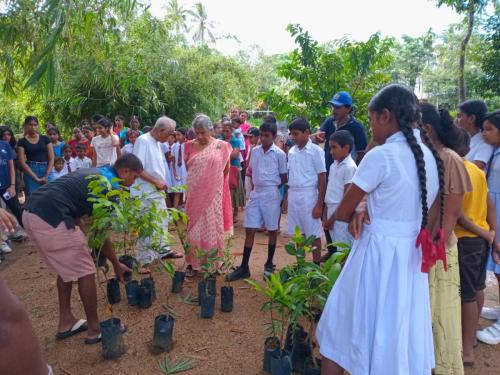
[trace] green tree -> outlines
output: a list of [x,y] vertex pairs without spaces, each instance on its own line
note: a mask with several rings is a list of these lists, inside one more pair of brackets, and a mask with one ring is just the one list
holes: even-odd
[[[487,92],[492,96],[500,96],[500,2],[495,2],[496,9],[495,13],[488,21],[486,27],[487,32],[488,32],[486,41],[487,43],[487,48],[485,48],[481,65],[484,72],[482,86],[486,92]],[[500,106],[500,102],[499,104],[496,106]]]
[[194,10],[189,10],[188,12],[191,16],[193,25],[191,28],[193,31],[193,41],[199,45],[205,45],[207,42],[207,37],[209,42],[215,42],[215,37],[213,29],[214,27],[214,23],[208,19],[208,16],[205,8],[201,2],[194,4]]
[[281,87],[272,89],[262,96],[271,109],[277,113],[279,117],[290,120],[295,116],[302,116],[308,119],[314,127],[318,126],[328,114],[327,102],[335,91],[345,90],[350,92],[359,111],[357,115],[361,120],[366,122],[367,117],[366,112],[368,101],[379,88],[391,81],[391,77],[387,70],[391,63],[393,58],[390,52],[393,42],[389,39],[382,39],[379,34],[374,34],[365,42],[353,42],[345,39],[332,42],[326,45],[322,46],[312,39],[307,31],[303,31],[300,25],[289,25],[288,30],[294,38],[298,47],[288,55],[283,63],[278,66],[278,76],[285,81]]
[[420,78],[425,67],[431,63],[433,59],[433,45],[436,35],[430,30],[423,35],[418,37],[412,37],[407,35],[403,35],[401,43],[396,43],[394,49],[395,53],[395,57],[393,73],[393,80],[406,85],[413,89],[415,89],[418,77]]
[[187,17],[188,11],[183,8],[178,2],[178,0],[170,0],[167,6],[166,11],[167,11],[166,20],[170,22],[174,31],[178,36],[183,34],[188,31],[187,24]]
[[438,6],[446,5],[454,9],[457,13],[466,15],[467,23],[467,28],[464,36],[460,43],[459,64],[458,76],[459,98],[460,102],[464,101],[466,97],[465,74],[465,67],[466,51],[474,28],[476,16],[484,7],[488,1],[486,0],[438,0],[437,2]]
[[14,1],[9,0],[5,2],[3,11],[0,15],[0,70],[4,77],[3,90],[13,95],[20,88],[33,87],[38,90],[44,90],[45,95],[52,95],[56,90],[57,77],[60,73],[62,61],[61,57],[67,49],[78,50],[82,54],[98,53],[102,50],[107,50],[119,34],[121,24],[142,7],[139,2],[132,0],[93,0],[83,1],[63,0],[36,0]]

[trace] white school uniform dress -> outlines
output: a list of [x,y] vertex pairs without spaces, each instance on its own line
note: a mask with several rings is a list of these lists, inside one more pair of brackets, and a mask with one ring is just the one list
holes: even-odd
[[[364,225],[360,239],[355,241],[346,263],[329,296],[318,326],[316,335],[322,355],[337,363],[352,375],[404,374],[409,375],[429,375],[435,365],[428,281],[428,274],[421,272],[422,250],[416,247],[416,239],[420,230],[422,216],[418,176],[414,157],[402,133],[398,132],[386,140],[386,144],[376,147],[366,154],[351,182],[367,193],[368,207],[371,223]],[[428,206],[431,206],[437,195],[439,183],[436,163],[429,149],[421,143],[419,131],[414,130],[424,153],[427,180]]]
[[481,161],[486,164],[488,164],[490,157],[494,150],[493,146],[486,143],[483,138],[482,133],[483,132],[479,132],[471,137],[470,142],[470,148],[469,152],[465,157],[468,161],[473,162],[476,160]]
[[288,154],[288,231],[291,236],[295,233],[295,228],[297,225],[306,236],[315,236],[320,239],[323,232],[321,219],[313,219],[312,212],[317,202],[318,194],[318,174],[322,173],[326,173],[324,150],[308,139],[308,143],[300,150],[296,145],[291,148]]
[[287,174],[287,169],[286,154],[273,143],[270,148],[265,153],[261,145],[254,147],[251,152],[250,166],[252,173],[253,190],[251,192],[245,211],[245,222],[244,227],[258,229],[264,225],[267,230],[272,231],[278,230],[278,224],[281,211],[281,198],[279,190],[281,183],[281,174]]
[[[328,218],[331,217],[339,205],[344,195],[344,186],[351,183],[353,177],[357,169],[357,166],[350,154],[339,163],[336,159],[330,167],[328,182],[325,198],[325,203],[327,207],[327,214]],[[348,230],[348,222],[335,221],[333,226],[329,231],[333,242],[342,242],[352,244],[353,239]]]
[[171,147],[172,154],[175,158],[174,162],[171,163],[170,166],[172,186],[179,186],[186,185],[186,181],[187,173],[186,167],[184,159],[184,144],[176,143]]
[[[134,145],[133,154],[140,159],[144,167],[144,171],[151,176],[162,181],[166,181],[165,157],[163,151],[162,143],[154,139],[149,132],[138,137]],[[144,210],[148,210],[152,205],[154,201],[158,209],[167,210],[165,199],[163,195],[159,193],[154,185],[138,177],[130,189],[132,196],[140,197],[142,205]],[[138,261],[144,264],[148,264],[157,258],[157,252],[150,250],[151,238],[145,238],[138,241],[137,245]],[[168,218],[164,218],[162,224],[164,230],[168,232]],[[164,244],[163,236],[160,240],[160,244]]]
[[166,159],[166,156],[167,152],[172,152],[172,146],[167,142],[163,142],[165,143],[161,143],[161,150],[163,154],[163,161],[165,172],[165,183],[167,184],[167,188],[173,186],[172,175],[170,165]]
[[91,168],[92,164],[92,163],[91,159],[85,156],[81,159],[78,157],[74,158],[74,162],[73,164],[75,168],[75,170],[82,169]]

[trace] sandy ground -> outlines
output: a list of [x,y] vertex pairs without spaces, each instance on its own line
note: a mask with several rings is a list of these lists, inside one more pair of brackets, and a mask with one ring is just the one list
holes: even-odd
[[[100,345],[89,346],[83,344],[84,333],[63,341],[56,341],[54,335],[57,329],[57,300],[55,278],[40,261],[31,243],[14,244],[14,251],[0,267],[0,271],[10,287],[25,305],[30,317],[48,363],[52,365],[57,375],[124,374],[159,374],[158,361],[164,358],[165,354],[152,354],[150,348],[153,332],[154,316],[164,312],[165,290],[171,286],[165,275],[156,271],[153,275],[156,281],[158,298],[150,309],[143,310],[126,305],[125,288],[122,285],[122,302],[114,306],[114,314],[129,326],[125,335],[126,353],[119,359],[106,361],[102,358]],[[224,375],[263,374],[262,367],[263,345],[265,334],[263,325],[268,317],[259,310],[265,299],[249,288],[244,281],[232,283],[235,290],[234,312],[222,314],[218,295],[215,318],[210,320],[200,318],[199,307],[186,304],[175,296],[169,299],[178,316],[174,328],[174,349],[167,355],[173,360],[183,357],[190,357],[196,359],[196,367],[184,374]],[[500,345],[496,347],[480,344],[476,351],[476,364],[474,368],[465,370],[467,375],[500,374]],[[258,232],[251,262],[252,279],[262,280],[262,269],[267,253],[267,236]],[[288,239],[280,235],[275,260],[278,268],[293,260],[284,251],[283,246]],[[493,276],[489,274],[486,305],[495,305],[498,301],[498,289]],[[238,256],[235,264],[239,264],[244,238],[244,232],[239,223],[235,228],[234,253]],[[75,316],[84,317],[83,310],[75,287],[72,294]],[[196,282],[185,283],[182,296],[196,295]],[[104,289],[98,289],[100,314],[105,305]],[[217,289],[224,283],[220,277],[217,281]],[[481,319],[480,324],[484,326],[490,323]],[[286,221],[281,223],[284,230]]]

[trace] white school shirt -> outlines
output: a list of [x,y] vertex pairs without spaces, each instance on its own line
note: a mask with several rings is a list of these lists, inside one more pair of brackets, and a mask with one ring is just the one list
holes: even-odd
[[[369,217],[373,222],[380,219],[395,222],[416,222],[415,230],[418,234],[421,218],[421,206],[418,176],[414,157],[403,133],[399,131],[387,139],[383,145],[376,146],[365,155],[351,182],[367,193]],[[439,181],[436,162],[430,150],[421,142],[419,130],[414,129],[414,133],[424,154],[427,192],[427,206],[431,207],[437,195],[439,188]],[[391,232],[392,228],[387,228],[387,233]]]
[[67,175],[68,172],[67,171],[64,167],[60,172],[58,172],[54,169],[53,169],[48,178],[49,183],[50,182],[54,181],[59,178],[65,175]]
[[130,143],[129,143],[125,145],[121,148],[121,154],[122,156],[128,154],[133,154],[134,146],[134,144]]
[[334,210],[337,208],[343,197],[344,193],[344,186],[352,182],[352,179],[357,169],[357,166],[350,154],[339,163],[336,159],[330,167],[328,182],[325,198],[325,203]]
[[104,138],[100,135],[92,138],[91,144],[95,151],[96,157],[96,166],[98,167],[106,165],[113,165],[117,158],[116,148],[113,145],[113,139],[119,142],[118,136],[113,134],[108,136]]
[[73,163],[75,170],[82,169],[91,168],[92,164],[92,163],[91,159],[85,156],[81,159],[77,157],[73,159]]
[[291,188],[317,188],[318,184],[318,174],[322,173],[326,173],[326,167],[325,163],[324,150],[315,144],[309,139],[306,145],[300,150],[296,145],[291,148],[288,154],[288,186]]
[[469,153],[465,157],[468,161],[473,162],[476,160],[481,161],[487,164],[489,160],[494,149],[493,147],[485,142],[482,136],[482,132],[480,131],[472,136],[470,140],[470,149]]
[[[64,174],[70,173],[70,168],[72,173],[73,172],[76,171],[75,158],[71,157],[69,161],[63,158],[64,162],[64,166],[61,172],[63,171],[65,172]],[[52,170],[55,172],[55,169]]]
[[[162,152],[162,143],[154,139],[149,132],[138,137],[134,145],[133,154],[137,156],[141,160],[145,172],[151,176],[162,181],[165,181],[164,155]],[[138,178],[132,189],[131,187],[131,193],[135,196],[139,196],[142,194],[148,194],[148,197],[152,198],[156,198],[155,194],[150,195],[151,192],[157,192],[156,187],[140,178]],[[135,186],[139,188],[138,190]]]
[[287,169],[286,154],[274,144],[272,144],[268,151],[264,152],[262,145],[255,146],[251,152],[250,165],[252,172],[252,181],[254,186],[260,187],[277,186],[281,185],[281,181],[280,174],[287,174]]

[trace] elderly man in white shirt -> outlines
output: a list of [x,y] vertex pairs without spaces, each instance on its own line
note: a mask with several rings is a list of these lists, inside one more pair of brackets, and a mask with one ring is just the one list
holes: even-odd
[[[142,202],[146,210],[155,202],[158,209],[167,210],[164,195],[158,192],[166,190],[164,160],[165,156],[162,152],[161,146],[175,130],[176,125],[175,121],[165,116],[157,119],[156,123],[153,129],[149,132],[140,136],[136,141],[134,145],[133,154],[139,158],[143,164],[144,170],[131,188],[131,194],[142,198]],[[141,264],[146,265],[150,263],[157,258],[158,254],[150,249],[151,238],[139,240],[137,247],[138,254],[137,259]],[[183,257],[181,255],[169,250],[166,245],[164,251],[165,257],[172,258]],[[166,233],[168,230],[168,219],[165,219],[163,223]],[[160,246],[165,245],[162,237]],[[147,272],[149,270],[145,269],[143,271]]]

